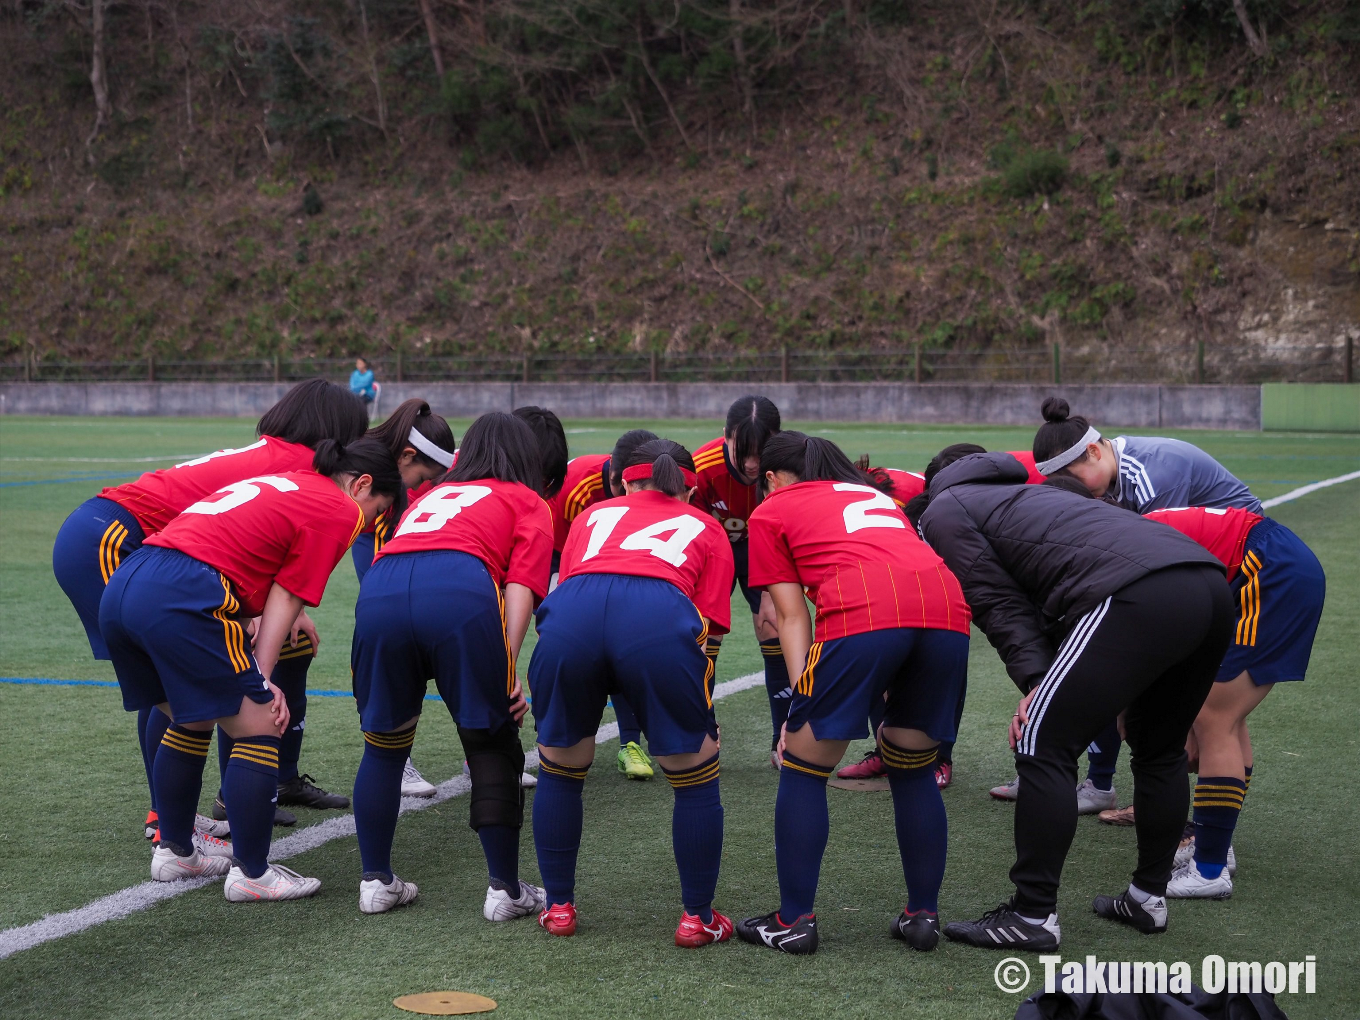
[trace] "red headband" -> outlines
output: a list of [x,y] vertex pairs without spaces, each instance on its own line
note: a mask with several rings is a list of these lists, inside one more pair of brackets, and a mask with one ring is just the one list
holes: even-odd
[[[621,476],[624,481],[635,481],[653,478],[653,464],[647,463],[632,466],[624,469]],[[680,466],[680,470],[685,486],[692,488],[697,486],[697,477],[695,473]]]

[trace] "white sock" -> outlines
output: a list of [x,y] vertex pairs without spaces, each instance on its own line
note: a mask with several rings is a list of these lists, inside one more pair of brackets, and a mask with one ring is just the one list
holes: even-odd
[[1128,888],[1128,892],[1129,898],[1140,904],[1144,903],[1153,898],[1154,895],[1139,888],[1131,882]]
[[1049,917],[1043,917],[1035,918],[1017,914],[1020,919],[1031,925],[1041,927],[1047,923]]

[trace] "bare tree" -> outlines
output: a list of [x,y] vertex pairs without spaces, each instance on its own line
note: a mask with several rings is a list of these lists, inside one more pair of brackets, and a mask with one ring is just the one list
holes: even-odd
[[378,122],[379,129],[383,135],[387,137],[387,108],[381,84],[381,79],[374,49],[370,36],[367,21],[365,0],[358,0],[361,28],[369,63],[369,73],[376,95]]
[[440,48],[437,29],[437,24],[430,0],[420,0],[420,6],[429,39],[430,49],[437,75],[442,81],[445,71],[442,55]]
[[91,0],[92,57],[91,61],[90,78],[96,106],[96,119],[90,135],[86,139],[88,158],[93,163],[92,145],[102,129],[112,118],[112,108],[109,96],[105,55],[105,0]]
[[1264,27],[1259,33],[1252,23],[1245,6],[1245,0],[1233,0],[1233,8],[1244,33],[1249,47],[1255,56],[1265,60],[1269,55],[1269,48],[1265,38]]

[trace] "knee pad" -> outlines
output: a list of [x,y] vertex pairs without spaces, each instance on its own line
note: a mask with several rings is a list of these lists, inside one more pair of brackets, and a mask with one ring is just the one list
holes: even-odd
[[521,783],[525,759],[517,728],[511,723],[494,731],[457,728],[467,757],[471,781],[470,826],[475,830],[491,825],[508,826],[517,829],[522,827],[525,796]]

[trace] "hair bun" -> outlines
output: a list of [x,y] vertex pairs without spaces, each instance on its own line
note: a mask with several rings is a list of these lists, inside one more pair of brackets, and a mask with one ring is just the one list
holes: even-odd
[[1070,408],[1068,402],[1060,397],[1049,397],[1042,404],[1041,413],[1046,422],[1059,423],[1069,420]]

